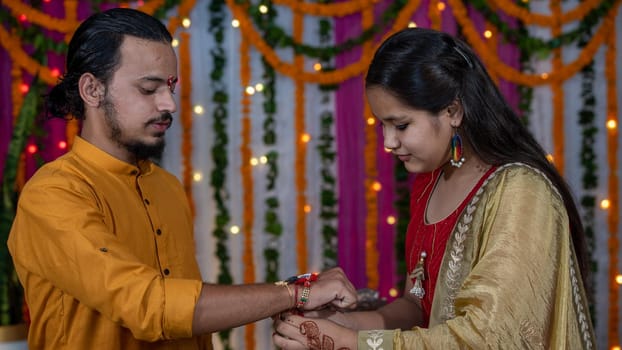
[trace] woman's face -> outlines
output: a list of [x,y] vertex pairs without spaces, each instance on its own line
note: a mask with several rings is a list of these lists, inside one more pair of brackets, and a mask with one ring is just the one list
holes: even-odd
[[404,104],[384,89],[379,87],[371,87],[366,89],[367,98],[372,112],[382,124],[384,140],[384,146],[388,149],[402,161],[409,172],[417,173],[430,172],[440,167],[448,162],[450,158],[450,143],[453,132],[452,124],[458,127],[460,122],[457,117],[458,113],[453,113],[447,108],[442,110],[437,116],[426,111],[414,109]]

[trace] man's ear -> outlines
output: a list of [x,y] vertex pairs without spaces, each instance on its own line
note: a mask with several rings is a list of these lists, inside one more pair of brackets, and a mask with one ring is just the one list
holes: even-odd
[[105,94],[105,87],[93,74],[89,73],[84,73],[80,78],[78,84],[79,92],[81,97],[85,103],[86,106],[94,107],[95,108],[99,107],[104,98]]

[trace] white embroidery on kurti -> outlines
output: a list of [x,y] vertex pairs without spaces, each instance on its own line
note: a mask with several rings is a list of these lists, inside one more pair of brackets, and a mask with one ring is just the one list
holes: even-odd
[[375,330],[367,332],[368,336],[367,340],[366,338],[366,344],[370,347],[367,349],[378,350],[383,350],[385,349],[381,347],[383,342],[384,342],[383,338],[384,332],[381,330]]
[[448,263],[448,267],[445,282],[447,287],[447,296],[442,304],[442,312],[441,319],[445,321],[455,318],[455,298],[460,287],[463,281],[461,274],[464,257],[464,246],[471,223],[473,219],[473,214],[477,208],[477,205],[486,185],[500,171],[511,164],[500,167],[491,174],[482,184],[465,209],[465,213],[457,224],[454,234],[451,238],[453,240],[449,254],[451,259]]
[[570,259],[570,263],[569,265],[573,296],[573,300],[575,305],[578,318],[579,326],[581,331],[585,349],[593,349],[593,344],[590,333],[588,320],[582,303],[581,296],[579,289],[579,283],[576,272],[573,259],[571,254]]

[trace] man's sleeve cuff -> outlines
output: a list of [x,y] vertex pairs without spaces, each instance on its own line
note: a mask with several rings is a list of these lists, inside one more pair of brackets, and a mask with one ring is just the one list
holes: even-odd
[[201,292],[202,286],[202,282],[198,280],[174,279],[170,279],[164,278],[164,311],[163,330],[165,339],[188,338],[192,336],[192,325],[195,307]]

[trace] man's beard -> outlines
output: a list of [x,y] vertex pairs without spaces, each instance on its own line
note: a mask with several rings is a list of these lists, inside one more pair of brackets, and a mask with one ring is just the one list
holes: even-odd
[[[146,144],[138,140],[129,140],[125,139],[117,117],[118,115],[113,103],[106,96],[101,104],[104,110],[106,124],[109,126],[109,137],[120,146],[125,149],[130,153],[134,155],[137,160],[144,160],[152,158],[160,159],[165,146],[165,141],[163,137],[154,144]],[[157,120],[161,121],[168,119],[172,120],[172,115],[168,112],[162,114]],[[154,122],[153,119],[146,124]]]

